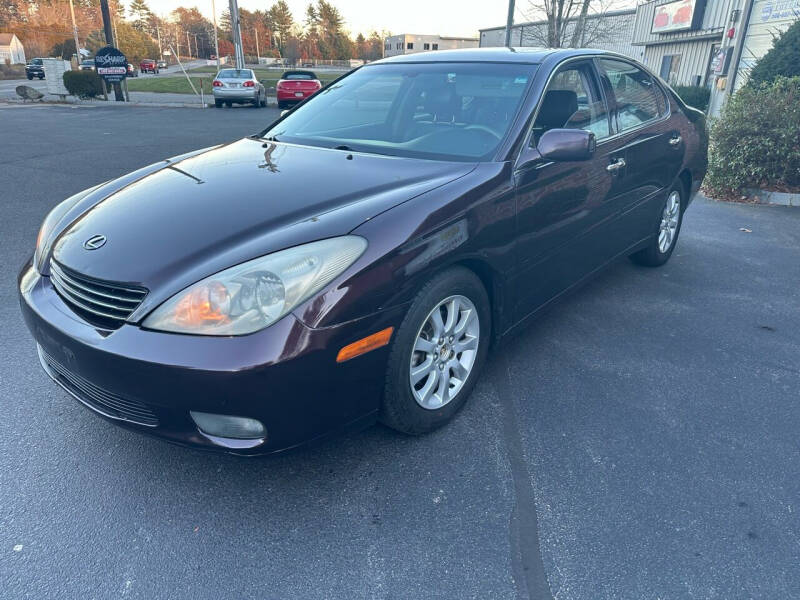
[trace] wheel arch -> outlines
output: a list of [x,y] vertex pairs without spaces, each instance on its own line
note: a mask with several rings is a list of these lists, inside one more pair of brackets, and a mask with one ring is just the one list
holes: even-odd
[[461,267],[465,268],[474,274],[481,282],[487,294],[490,306],[489,306],[491,317],[491,325],[490,340],[495,341],[498,336],[498,332],[502,330],[501,320],[502,316],[502,309],[504,297],[501,276],[488,262],[475,257],[460,259],[444,268]]

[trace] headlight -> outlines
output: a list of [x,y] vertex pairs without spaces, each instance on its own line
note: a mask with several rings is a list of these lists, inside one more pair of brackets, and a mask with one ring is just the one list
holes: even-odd
[[52,235],[55,227],[62,219],[67,212],[90,193],[102,185],[100,184],[72,196],[58,204],[48,213],[41,226],[37,238],[36,247],[34,255],[34,265],[41,273],[41,268],[40,261],[49,251]]
[[208,335],[241,335],[254,332],[271,325],[322,288],[351,265],[366,249],[367,241],[358,236],[344,236],[310,243],[274,253],[227,269],[192,285],[165,302],[145,319],[143,326],[151,329],[172,332]]

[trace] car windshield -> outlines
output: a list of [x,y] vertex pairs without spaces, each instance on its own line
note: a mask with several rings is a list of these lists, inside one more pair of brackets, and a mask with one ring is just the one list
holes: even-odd
[[537,65],[498,63],[397,63],[366,66],[327,87],[262,134],[267,138],[292,143],[398,156],[461,161],[489,160],[507,133]]
[[221,70],[217,76],[218,79],[247,79],[252,78],[252,71],[248,69],[224,69],[226,70]]
[[42,65],[43,63],[42,59],[38,58],[34,58],[32,61],[32,64],[37,65]]

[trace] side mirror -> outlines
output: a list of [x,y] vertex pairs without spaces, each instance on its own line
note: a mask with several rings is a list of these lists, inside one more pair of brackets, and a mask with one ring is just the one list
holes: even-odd
[[537,149],[542,158],[546,160],[567,162],[572,161],[584,161],[593,157],[596,147],[595,133],[580,129],[552,129],[547,131],[541,136],[537,145]]

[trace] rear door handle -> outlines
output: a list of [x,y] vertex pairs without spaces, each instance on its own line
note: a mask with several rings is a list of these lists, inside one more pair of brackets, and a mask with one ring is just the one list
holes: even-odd
[[669,140],[669,144],[673,146],[674,147],[676,147],[681,143],[682,139],[680,135],[675,135],[677,136],[673,137]]
[[606,167],[607,171],[613,174],[615,174],[627,165],[623,158],[620,158],[613,162]]

